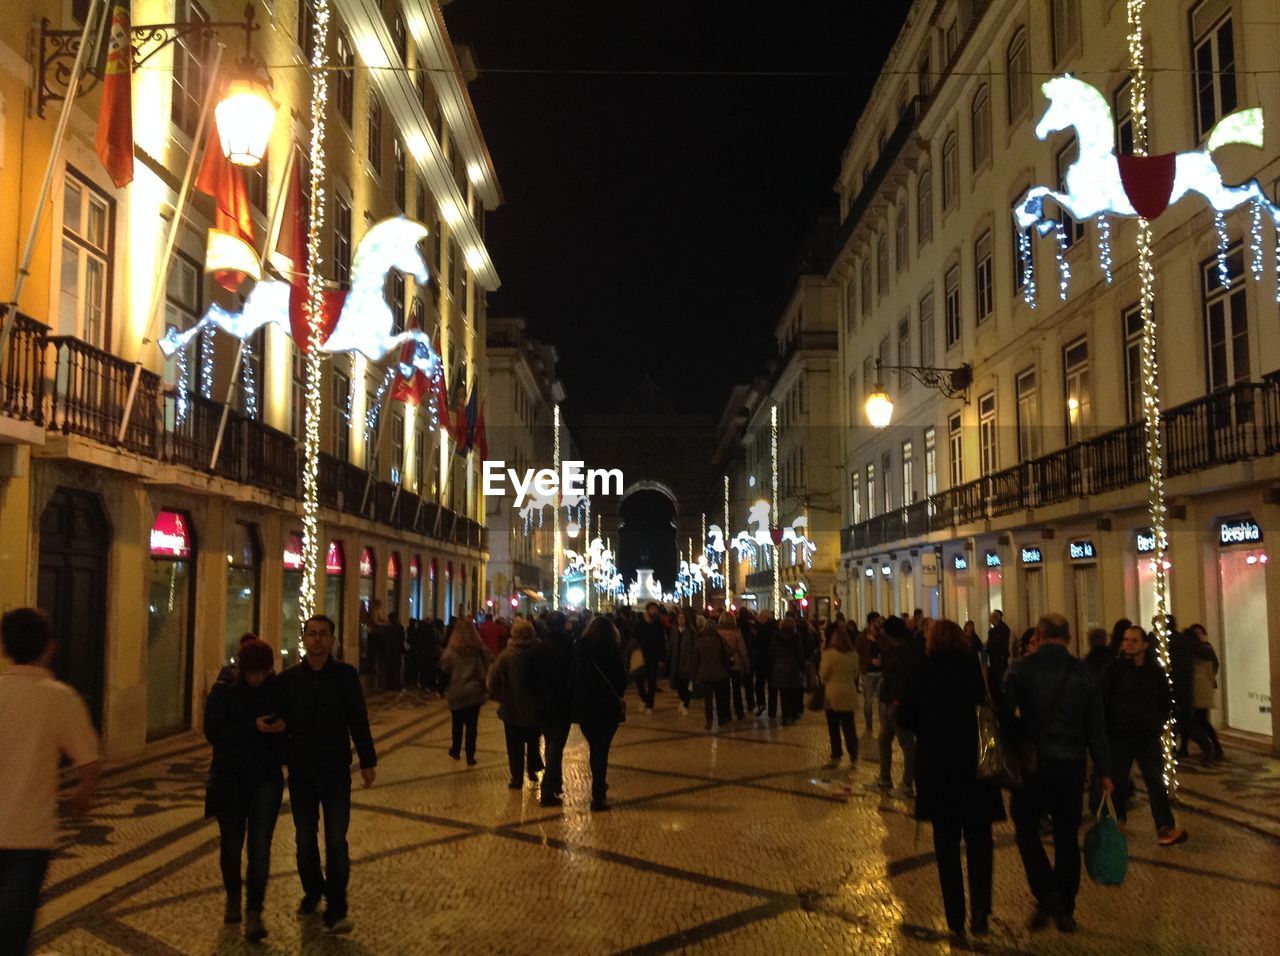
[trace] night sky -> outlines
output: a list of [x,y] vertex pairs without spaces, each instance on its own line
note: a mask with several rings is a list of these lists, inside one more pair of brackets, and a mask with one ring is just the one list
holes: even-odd
[[443,9],[455,42],[472,44],[481,75],[469,88],[504,191],[505,205],[488,217],[488,244],[504,285],[490,300],[490,315],[524,314],[534,334],[558,346],[571,415],[612,412],[645,371],[672,396],[678,411],[718,412],[731,385],[763,371],[771,351],[770,331],[786,298],[799,245],[821,214],[835,214],[834,184],[843,148],[905,14],[906,2],[703,0],[455,0]]

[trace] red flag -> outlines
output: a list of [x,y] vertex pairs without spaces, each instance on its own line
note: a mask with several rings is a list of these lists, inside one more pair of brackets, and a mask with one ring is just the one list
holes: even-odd
[[443,356],[440,347],[438,330],[433,342],[433,349],[438,357],[439,365],[432,381],[433,395],[438,423],[446,433],[452,434],[453,424],[450,418],[448,389],[447,390]]
[[130,26],[130,8],[127,0],[113,0],[108,38],[108,49],[102,84],[103,91],[96,134],[95,149],[113,183],[119,188],[131,182],[134,177],[134,156],[132,126],[131,85],[132,52]]
[[242,168],[229,162],[223,154],[216,127],[211,128],[200,171],[195,184],[196,189],[213,198],[215,202],[214,227],[210,230],[205,269],[214,273],[214,280],[230,291],[235,291],[246,277],[259,278],[258,256],[254,248],[254,234],[251,208]]
[[287,267],[282,263],[277,264],[283,274],[287,274],[295,282],[305,276],[307,249],[307,224],[309,211],[306,205],[302,182],[303,170],[299,154],[295,152],[289,176],[289,186],[281,213],[274,255],[288,262]]
[[[309,350],[310,333],[306,313],[306,305],[308,294],[305,282],[300,281],[291,284],[289,305],[290,315],[290,333],[294,341],[305,355]],[[324,290],[323,295],[322,322],[322,344],[331,335],[339,319],[347,294],[344,290]]]
[[[430,388],[431,384],[424,373],[415,367],[406,380],[399,367],[412,366],[415,357],[416,341],[408,340],[402,346],[399,353],[396,377],[391,390],[391,400],[399,400],[416,407]],[[415,313],[410,320],[409,329],[417,329],[419,324]]]

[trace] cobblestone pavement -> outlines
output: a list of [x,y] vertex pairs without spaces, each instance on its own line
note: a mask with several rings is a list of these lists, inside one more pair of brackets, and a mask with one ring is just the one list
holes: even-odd
[[[371,707],[381,763],[375,788],[353,791],[351,909],[355,931],[349,938],[320,937],[317,922],[292,916],[300,891],[293,864],[293,832],[286,807],[276,831],[266,917],[271,937],[256,948],[222,925],[216,825],[201,818],[207,747],[193,735],[163,741],[141,758],[110,768],[93,816],[65,831],[62,853],[51,866],[36,941],[38,953],[527,953],[798,952],[948,953],[928,826],[917,827],[906,800],[867,791],[876,773],[870,761],[828,772],[825,721],[816,713],[785,729],[749,719],[714,737],[702,733],[700,712],[682,718],[668,692],[650,717],[635,707],[615,742],[610,773],[613,813],[591,815],[585,743],[575,729],[566,756],[566,804],[561,811],[541,808],[532,787],[509,792],[501,729],[491,704],[481,715],[479,765],[470,769],[447,758],[449,717],[442,703],[411,695],[378,698]],[[1280,777],[1275,758],[1241,751],[1219,769],[1183,771],[1185,802],[1179,813],[1192,838],[1179,848],[1159,848],[1144,804],[1130,814],[1131,867],[1121,889],[1086,884],[1078,905],[1081,932],[1068,938],[1051,929],[1031,936],[1024,927],[1031,906],[1008,823],[997,828],[995,907],[992,936],[953,951],[1000,953],[1272,953],[1280,924]]]

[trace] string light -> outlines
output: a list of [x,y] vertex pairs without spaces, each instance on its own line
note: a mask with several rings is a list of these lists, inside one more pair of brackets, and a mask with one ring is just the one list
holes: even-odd
[[1215,210],[1214,223],[1218,241],[1217,250],[1217,262],[1220,285],[1224,288],[1229,288],[1231,281],[1228,266],[1228,260],[1229,238],[1223,213],[1219,210]]
[[[563,547],[560,537],[559,505],[552,509],[553,519],[553,580],[556,584],[553,599],[553,609],[558,610],[560,606],[560,583],[561,579]],[[556,403],[553,408],[553,451],[554,469],[556,473],[560,474],[560,458],[561,452],[560,437],[561,415],[560,405]]]
[[1096,220],[1099,231],[1099,262],[1106,284],[1111,285],[1113,280],[1112,261],[1111,227],[1109,219],[1106,215],[1099,215]]
[[1255,282],[1260,282],[1263,276],[1264,265],[1263,258],[1262,204],[1255,200],[1251,205],[1250,242],[1251,250],[1251,268]]
[[185,348],[178,352],[176,358],[176,370],[177,388],[175,401],[176,407],[176,420],[178,424],[183,424],[187,419],[189,407],[190,381],[190,373],[187,352]]
[[199,357],[201,368],[200,393],[203,398],[212,400],[213,395],[213,367],[215,351],[214,346],[214,332],[211,328],[199,337]]
[[[723,550],[723,569],[725,598],[724,602],[727,606],[730,602],[730,590],[733,580],[730,575],[730,550],[726,545]],[[724,530],[723,534],[727,535],[729,530],[730,488],[729,477],[726,473],[723,478],[723,508]]]
[[258,415],[258,401],[257,378],[255,366],[255,355],[250,345],[246,342],[243,347],[241,370],[241,379],[246,415],[251,419],[257,420]]
[[1066,258],[1068,243],[1066,228],[1062,222],[1058,221],[1054,225],[1056,244],[1056,255],[1059,274],[1059,298],[1064,301],[1068,298],[1068,292],[1071,275],[1071,267]]
[[[771,447],[771,486],[770,527],[778,520],[779,467],[778,460],[778,407],[775,402],[770,409]],[[772,549],[773,567],[772,600],[775,614],[780,612],[781,606],[780,562],[778,556],[778,546],[770,534],[769,539]]]
[[1018,244],[1023,272],[1023,280],[1024,300],[1029,307],[1034,310],[1037,306],[1037,289],[1035,279],[1031,235],[1029,229],[1019,229],[1018,236]]

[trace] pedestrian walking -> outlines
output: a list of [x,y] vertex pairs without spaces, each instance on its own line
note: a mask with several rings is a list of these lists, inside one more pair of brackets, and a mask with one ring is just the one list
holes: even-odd
[[[882,664],[879,709],[880,728],[878,740],[880,767],[876,788],[886,792],[892,790],[892,748],[895,738],[903,753],[902,796],[909,799],[915,796],[915,737],[907,728],[899,726],[897,718],[902,698],[924,659],[924,636],[908,632],[901,618],[892,615],[883,622],[883,633],[879,642]],[[939,626],[935,620],[933,627]]]
[[[1036,754],[1035,766],[1012,796],[1011,807],[1017,842],[1031,892],[1038,904],[1029,924],[1032,930],[1042,929],[1053,919],[1062,933],[1076,930],[1075,903],[1080,883],[1081,858],[1078,833],[1081,820],[1086,751],[1091,754],[1096,767],[1108,768],[1112,765],[1107,746],[1101,695],[1094,670],[1073,657],[1068,649],[1071,629],[1061,614],[1051,613],[1039,618],[1031,644],[1035,649],[1011,665],[1005,679],[1002,715],[1004,726],[1012,729]],[[1041,840],[1040,823],[1046,815],[1052,823],[1054,861],[1051,865]],[[1114,791],[1110,776],[1103,775],[1100,782],[1105,793]]]
[[0,750],[0,954],[26,954],[49,861],[57,842],[58,762],[65,757],[75,769],[76,785],[69,805],[78,818],[90,808],[100,769],[98,741],[85,703],[72,687],[55,679],[52,667],[58,647],[50,617],[37,608],[21,608],[8,611],[0,621],[0,644],[11,663],[0,675],[0,722],[5,738]]
[[241,856],[247,840],[247,856],[244,936],[248,941],[259,941],[268,935],[262,918],[270,864],[271,844],[283,796],[282,766],[287,752],[286,722],[280,717],[281,703],[274,671],[274,652],[270,646],[256,639],[239,646],[237,675],[229,682],[215,683],[208,696],[204,716],[204,733],[213,750],[205,801],[205,817],[217,819],[220,839],[220,869],[226,896],[223,922],[233,925],[241,921],[242,903]]
[[1003,678],[1009,664],[1011,649],[1011,631],[1004,619],[1002,610],[996,608],[990,614],[986,645],[988,673],[988,681],[994,699],[998,702],[1001,691]]
[[449,755],[454,760],[460,759],[465,741],[466,761],[468,766],[476,765],[476,742],[479,712],[487,697],[486,677],[488,669],[495,659],[484,645],[473,622],[466,618],[456,618],[448,644],[438,666],[449,676],[445,696],[452,715],[452,740]]
[[362,672],[370,675],[371,687],[378,689],[386,689],[386,667],[383,655],[383,632],[389,622],[383,610],[383,600],[373,599],[364,613],[362,622],[364,633],[364,648],[365,660]]
[[[730,690],[732,709],[738,720],[743,720],[748,708],[754,710],[755,702],[750,681],[751,673],[751,664],[748,648],[734,616],[727,611],[718,616],[718,631],[730,654]],[[744,691],[746,699],[744,707]]]
[[247,644],[258,640],[257,635],[251,632],[246,632],[241,635],[238,642],[237,659],[229,662],[222,667],[214,683],[229,683],[236,678],[238,671],[237,660],[238,662],[239,649],[243,649]]
[[558,616],[534,649],[533,670],[538,718],[545,747],[545,771],[541,779],[540,802],[544,807],[561,806],[563,793],[563,756],[572,723],[572,675],[574,655],[572,637],[566,632],[563,614]]
[[1172,705],[1177,731],[1180,739],[1179,756],[1188,756],[1189,742],[1193,741],[1199,746],[1202,765],[1209,766],[1213,763],[1215,749],[1211,738],[1195,715],[1193,697],[1196,660],[1206,660],[1217,656],[1207,644],[1203,644],[1192,634],[1178,629],[1174,617],[1170,614],[1166,619],[1168,630],[1168,652],[1173,700]]
[[531,625],[522,619],[516,621],[506,646],[487,673],[487,685],[490,698],[498,702],[498,716],[503,722],[510,773],[509,789],[521,790],[526,771],[530,781],[536,783],[543,766],[537,708],[537,684],[534,673],[537,640]]
[[803,711],[804,675],[806,659],[796,620],[792,617],[786,617],[779,624],[770,646],[771,672],[768,712],[771,719],[775,716],[779,699],[781,704],[781,724],[786,727],[798,720]]
[[681,715],[687,715],[691,697],[691,684],[695,676],[697,663],[696,650],[697,634],[691,622],[688,610],[682,609],[676,614],[676,621],[667,638],[667,658],[669,662],[671,686],[679,695]]
[[646,714],[652,714],[655,703],[655,698],[660,667],[665,653],[666,633],[661,617],[661,608],[659,604],[651,601],[646,607],[644,615],[634,628],[633,635],[638,644],[643,660],[642,679],[637,680]]
[[1190,626],[1187,631],[1199,642],[1194,664],[1192,691],[1192,705],[1195,718],[1212,744],[1212,757],[1215,763],[1224,758],[1224,752],[1210,717],[1214,704],[1214,697],[1217,686],[1217,676],[1220,666],[1218,657],[1208,638],[1207,631],[1203,625],[1197,623]]
[[387,622],[382,629],[380,637],[385,668],[385,689],[398,691],[403,688],[403,676],[404,656],[407,642],[405,629],[400,622],[398,611],[392,610],[387,615]]
[[1169,682],[1165,672],[1151,652],[1150,638],[1142,628],[1132,625],[1125,633],[1120,656],[1106,666],[1101,675],[1100,686],[1110,757],[1109,775],[1115,783],[1114,809],[1121,823],[1126,819],[1128,803],[1132,791],[1131,768],[1136,760],[1145,784],[1160,846],[1170,846],[1187,840],[1187,832],[1176,826],[1164,775],[1162,737],[1171,709]]
[[842,733],[851,766],[857,763],[858,745],[854,714],[857,703],[857,683],[859,671],[859,661],[847,629],[843,623],[838,623],[821,657],[820,676],[823,687],[823,699],[831,750],[830,768],[837,768],[844,751],[841,745]]
[[593,619],[574,646],[571,717],[579,726],[588,743],[592,786],[592,812],[609,811],[607,771],[610,746],[624,715],[623,695],[626,688],[626,675],[619,652],[619,633],[612,621],[601,615]]
[[775,694],[771,687],[772,665],[770,653],[773,638],[777,632],[778,625],[769,609],[765,609],[760,612],[759,618],[754,629],[747,637],[753,675],[753,686],[756,705],[755,712],[758,717],[766,712],[767,701]]
[[997,784],[977,777],[978,738],[977,707],[987,696],[981,665],[969,639],[954,621],[941,619],[928,632],[925,657],[905,690],[897,719],[916,736],[917,795],[914,812],[916,820],[928,820],[932,825],[935,855],[947,924],[954,936],[964,935],[966,903],[959,847],[963,838],[968,873],[970,929],[976,936],[987,934],[992,906],[993,857],[992,823],[1007,818],[1002,797]]
[[882,633],[883,617],[873,610],[867,616],[867,625],[855,640],[855,650],[859,657],[865,729],[868,736],[873,732],[873,710],[877,706],[883,675],[879,641]]
[[[334,625],[330,618],[318,614],[306,620],[303,631],[304,659],[281,674],[279,685],[281,715],[288,732],[288,787],[296,837],[297,867],[304,893],[298,908],[299,917],[315,915],[322,896],[326,901],[323,923],[330,933],[343,934],[351,932],[347,895],[350,868],[347,837],[351,807],[351,746],[354,741],[364,788],[373,786],[377,761],[360,680],[355,668],[332,657],[335,642]],[[322,809],[324,818],[325,864],[322,869],[317,833]]]
[[705,718],[705,730],[713,730],[713,709],[717,725],[721,727],[728,723],[730,712],[730,652],[721,635],[716,621],[707,620],[695,643],[695,680],[704,696]]

